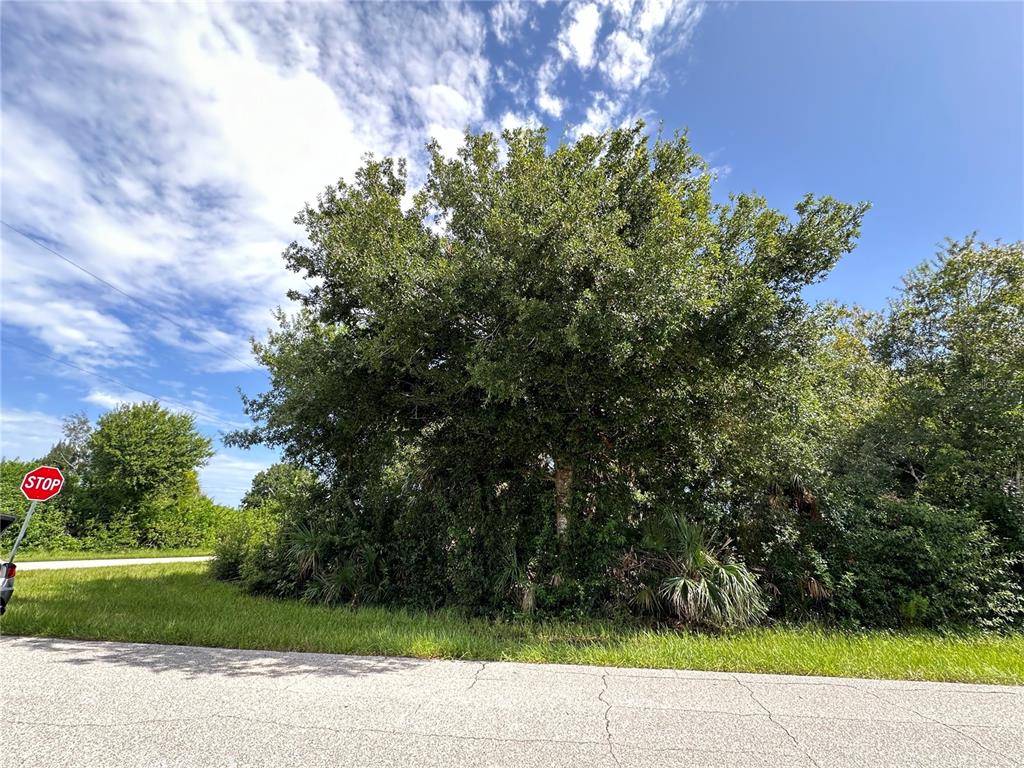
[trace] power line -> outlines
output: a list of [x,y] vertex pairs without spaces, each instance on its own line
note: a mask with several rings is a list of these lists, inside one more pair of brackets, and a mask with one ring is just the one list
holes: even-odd
[[14,232],[52,254],[111,289],[132,301],[147,311],[169,322],[195,337],[200,339],[214,349],[242,364],[251,370],[258,372],[259,370],[248,362],[238,357],[231,352],[217,345],[201,336],[195,331],[173,317],[158,310],[131,295],[122,289],[106,280],[32,236],[5,221],[0,220],[2,224]]
[[86,369],[43,352],[29,348],[21,344],[5,339],[3,343],[20,349],[34,356],[41,356],[86,374],[109,382],[157,401],[164,401],[175,405],[191,413],[201,420],[216,421],[232,430],[237,429],[238,425],[208,413],[202,413],[176,399],[164,396],[158,396],[146,391],[129,385],[118,379]]

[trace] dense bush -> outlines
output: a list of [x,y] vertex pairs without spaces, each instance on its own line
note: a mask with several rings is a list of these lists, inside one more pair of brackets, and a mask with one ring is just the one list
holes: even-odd
[[[25,549],[74,550],[80,548],[80,542],[69,534],[69,511],[65,500],[59,496],[54,500],[38,506],[21,545]],[[19,520],[0,535],[0,559],[6,559],[9,550],[12,546],[19,530],[21,521],[29,505],[19,487],[25,474],[36,467],[37,463],[3,459],[0,463],[0,511],[16,516]]]
[[834,597],[841,614],[860,625],[879,627],[920,626],[960,628],[977,625],[1004,627],[1018,623],[1024,610],[1024,594],[1013,584],[1008,555],[1001,553],[997,540],[971,510],[946,510],[920,501],[884,498],[861,511],[842,544],[845,554]]
[[233,510],[214,503],[201,492],[194,472],[188,472],[180,487],[148,495],[143,499],[136,517],[135,527],[138,534],[138,543],[145,547],[184,548],[208,548],[214,546],[224,521],[232,515]]
[[[339,182],[298,215],[308,240],[285,251],[286,264],[316,287],[293,295],[302,307],[254,350],[271,375],[269,391],[244,401],[255,427],[228,437],[233,444],[281,446],[288,464],[253,488],[251,505],[275,497],[276,532],[233,548],[238,574],[255,588],[324,601],[456,605],[486,613],[533,611],[572,616],[632,611],[699,626],[728,627],[771,615],[872,625],[1007,626],[1020,619],[1024,444],[1024,253],[1020,247],[953,242],[935,262],[915,272],[885,315],[804,301],[802,293],[852,250],[866,206],[806,196],[791,219],[750,194],[714,204],[710,174],[682,137],[650,142],[641,124],[549,149],[543,129],[470,136],[453,160],[434,147],[424,186],[410,195],[402,162],[369,160],[352,183]],[[301,466],[324,480],[298,495],[272,489],[292,487]]]
[[[25,550],[101,550],[139,548],[205,548],[213,546],[222,524],[234,511],[213,503],[200,489],[195,471],[210,457],[210,441],[196,432],[192,416],[170,412],[154,402],[122,406],[101,416],[94,428],[82,414],[66,418],[63,438],[39,462],[0,461],[0,502],[4,511],[22,516],[27,506],[19,488],[24,473],[41,463],[59,467],[67,478],[59,496],[39,506],[22,545]],[[14,525],[0,539],[1,545],[10,546],[17,532]]]
[[275,540],[279,531],[279,521],[273,513],[261,508],[243,508],[225,515],[215,547],[215,558],[211,565],[212,573],[218,578],[226,580],[241,580],[244,565],[251,572],[262,558],[264,551],[268,549]]

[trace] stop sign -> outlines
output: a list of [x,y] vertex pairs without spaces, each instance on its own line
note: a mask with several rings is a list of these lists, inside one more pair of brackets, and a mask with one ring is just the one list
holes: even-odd
[[59,493],[64,483],[64,477],[58,468],[54,467],[43,466],[30,471],[24,476],[21,486],[22,493],[31,501],[46,501]]

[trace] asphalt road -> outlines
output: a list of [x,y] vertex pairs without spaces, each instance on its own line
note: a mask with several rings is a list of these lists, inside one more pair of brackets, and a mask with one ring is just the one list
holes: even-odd
[[812,766],[1019,766],[1024,755],[1024,688],[479,662],[427,661],[7,637],[0,640],[3,706],[0,766],[74,766],[274,766],[508,766],[614,768]]
[[17,562],[17,571],[89,568],[100,567],[137,565],[148,565],[166,563],[191,562],[201,562],[211,560],[213,556],[182,556],[180,557],[150,557],[82,560],[66,560]]

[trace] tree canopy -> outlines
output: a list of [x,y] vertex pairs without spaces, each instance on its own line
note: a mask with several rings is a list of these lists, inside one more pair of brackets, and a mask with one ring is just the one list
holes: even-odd
[[[936,265],[915,273],[885,319],[854,308],[808,304],[802,294],[853,249],[867,205],[806,195],[788,216],[757,195],[712,196],[713,175],[682,134],[652,140],[641,123],[551,147],[543,128],[470,135],[453,158],[432,144],[424,181],[413,191],[403,161],[368,159],[351,182],[340,180],[297,216],[307,239],[286,249],[285,263],[312,287],[292,295],[300,304],[254,352],[270,373],[269,390],[244,400],[255,426],[228,437],[236,445],[279,445],[290,462],[317,472],[322,482],[303,489],[303,510],[279,528],[278,559],[277,589],[332,599],[394,599],[421,604],[454,602],[489,611],[507,606],[590,611],[631,604],[662,582],[701,591],[713,578],[748,589],[750,566],[778,612],[840,610],[860,577],[847,545],[896,509],[882,497],[908,490],[871,474],[879,467],[915,466],[921,444],[899,407],[937,379],[970,370],[991,392],[978,414],[966,379],[953,387],[970,415],[955,440],[980,461],[979,430],[1007,429],[998,470],[1010,481],[1020,445],[1019,345],[1007,341],[1019,322],[1021,249],[958,244]],[[988,526],[1013,524],[993,513],[966,524],[964,536],[982,537],[972,553],[1006,552]],[[964,501],[947,492],[922,498],[911,488],[905,499],[944,508]],[[974,487],[951,481],[976,506],[994,474],[981,472]],[[650,549],[651,541],[686,543],[687,553]],[[933,420],[944,407],[933,399],[917,405]],[[676,597],[652,601],[685,616]],[[983,322],[988,341],[964,336]],[[990,506],[1007,509],[1005,487]]]
[[199,468],[213,455],[211,441],[195,431],[194,415],[169,411],[155,402],[123,405],[101,416],[88,441],[89,462],[86,482],[105,497],[105,501],[115,508],[136,506],[146,494],[185,481],[187,474]]
[[[100,416],[94,426],[82,412],[64,418],[63,436],[39,462],[59,467],[67,478],[61,494],[47,504],[27,532],[26,546],[33,549],[115,549],[137,547],[194,547],[211,545],[227,509],[216,505],[201,492],[196,473],[212,455],[211,441],[196,430],[193,415],[173,412],[154,402],[122,405]],[[18,511],[20,477],[30,466],[24,462],[0,461],[0,496],[5,510]]]
[[506,134],[506,158],[493,135],[470,136],[456,159],[446,159],[435,145],[427,181],[408,207],[405,167],[392,161],[368,162],[351,186],[341,181],[298,217],[311,242],[288,249],[287,265],[321,284],[300,298],[304,308],[257,350],[273,376],[271,391],[247,404],[260,426],[237,439],[281,444],[294,458],[363,483],[405,450],[414,449],[434,481],[457,487],[486,477],[488,486],[550,480],[559,507],[577,498],[589,507],[632,490],[677,490],[698,480],[717,423],[728,418],[735,402],[749,397],[762,373],[800,348],[805,312],[799,290],[822,277],[853,244],[865,206],[807,196],[791,221],[755,196],[738,196],[725,206],[712,204],[710,173],[682,136],[650,143],[641,124],[547,151],[545,131],[524,129]]

